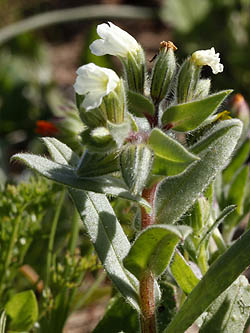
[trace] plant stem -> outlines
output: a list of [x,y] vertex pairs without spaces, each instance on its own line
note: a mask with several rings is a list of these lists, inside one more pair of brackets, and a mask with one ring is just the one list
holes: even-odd
[[53,249],[54,245],[55,233],[56,233],[57,225],[62,207],[65,197],[66,192],[65,188],[63,188],[60,195],[58,203],[56,209],[53,221],[52,222],[51,230],[50,233],[48,249],[46,267],[45,286],[46,287],[48,287],[50,278],[50,273],[52,258]]
[[152,210],[151,214],[148,214],[143,206],[141,209],[141,217],[142,221],[141,225],[142,229],[144,229],[153,224],[154,224],[154,200],[156,188],[157,184],[154,184],[153,186],[149,188],[145,188],[142,193],[142,197],[148,201],[152,208]]
[[140,281],[140,291],[141,309],[142,313],[141,320],[141,332],[144,333],[156,333],[157,331],[156,321],[155,310],[155,305],[154,284],[154,277],[152,272],[147,272]]
[[76,246],[78,238],[80,225],[79,220],[79,214],[77,210],[74,205],[74,211],[72,227],[71,234],[70,242],[69,247],[69,252],[71,256],[73,256],[75,251]]
[[[154,276],[152,272],[147,272],[140,281],[140,294],[141,308],[142,314],[140,319],[141,325],[141,333],[157,333],[157,328],[155,310],[154,279],[155,281]],[[142,195],[143,198],[147,200],[150,204],[153,209],[149,215],[143,207],[141,209],[141,214],[142,220],[141,224],[142,230],[154,224],[155,220],[154,219],[154,201],[156,188],[157,184],[154,184],[152,187],[144,189]]]

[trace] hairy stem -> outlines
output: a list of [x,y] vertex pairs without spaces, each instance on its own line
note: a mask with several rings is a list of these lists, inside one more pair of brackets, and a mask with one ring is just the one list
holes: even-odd
[[[155,312],[155,304],[154,285],[155,281],[154,276],[152,272],[147,272],[140,281],[140,294],[141,308],[142,314],[140,319],[141,325],[141,333],[153,333],[157,332],[157,328]],[[143,230],[144,229],[154,224],[154,201],[156,188],[157,184],[154,184],[152,187],[144,189],[142,195],[143,198],[147,200],[150,204],[153,209],[149,215],[143,207],[141,209],[141,214],[142,220],[141,224]]]

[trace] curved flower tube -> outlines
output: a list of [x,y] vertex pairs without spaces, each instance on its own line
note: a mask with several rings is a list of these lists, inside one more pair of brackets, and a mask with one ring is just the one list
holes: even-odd
[[74,88],[77,94],[85,96],[82,105],[87,111],[98,107],[101,105],[103,97],[107,95],[115,89],[120,81],[120,79],[117,75],[113,70],[97,66],[93,63],[89,63],[78,68],[76,72],[78,76],[74,85]]
[[213,46],[211,49],[205,50],[200,50],[193,53],[191,59],[197,66],[202,66],[207,65],[211,67],[213,74],[216,74],[223,71],[224,66],[220,62],[220,60],[219,53],[215,53],[215,50]]
[[136,40],[128,33],[117,26],[110,22],[106,22],[97,26],[97,32],[101,39],[97,39],[90,45],[90,49],[92,53],[98,56],[106,55],[106,54],[123,57],[124,59],[130,53],[137,53],[140,47]]

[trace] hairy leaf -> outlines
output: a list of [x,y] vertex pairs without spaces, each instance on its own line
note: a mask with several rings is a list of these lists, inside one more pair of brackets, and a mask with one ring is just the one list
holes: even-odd
[[140,234],[131,248],[127,256],[124,260],[124,266],[131,272],[139,279],[142,277],[143,273],[149,270],[153,272],[156,277],[160,276],[164,272],[168,265],[172,257],[175,248],[179,241],[185,239],[187,235],[191,232],[191,228],[184,226],[174,226],[158,225],[149,227]]
[[155,206],[157,223],[166,223],[170,224],[176,222],[184,214],[211,182],[227,162],[235,147],[240,136],[242,128],[242,123],[238,120],[228,120],[220,123],[215,127],[213,129],[209,135],[203,139],[199,146],[205,149],[199,153],[200,160],[195,162],[185,171],[179,175],[167,178],[159,184],[156,195],[156,202]]
[[203,123],[202,122],[216,111],[219,106],[227,96],[229,94],[233,91],[231,90],[227,90],[209,96],[203,99],[199,100],[192,101],[187,103],[170,106],[164,113],[162,117],[162,122],[163,126],[171,124],[172,128],[177,131],[184,132],[193,130]]
[[250,263],[250,258],[249,254],[250,248],[250,230],[239,239],[222,255],[212,264],[207,272],[189,295],[177,314],[173,319],[169,326],[164,331],[164,333],[168,333],[185,332],[188,328],[208,307],[217,297],[231,285]]

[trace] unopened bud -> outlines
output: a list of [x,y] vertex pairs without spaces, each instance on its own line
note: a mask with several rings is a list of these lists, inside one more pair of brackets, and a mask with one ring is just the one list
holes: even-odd
[[176,62],[174,52],[177,48],[171,41],[166,42],[161,42],[159,52],[156,58],[152,72],[152,77],[150,90],[151,96],[155,104],[158,104],[163,98],[167,96],[171,88],[173,81],[174,75],[176,71]]
[[209,94],[210,89],[211,85],[211,80],[209,79],[199,79],[197,83],[195,92],[194,99],[201,99],[207,97]]
[[191,58],[187,58],[184,62],[181,67],[178,74],[177,85],[177,102],[180,103],[184,103],[190,101],[194,98],[199,80],[200,76],[201,68],[200,66],[196,66],[192,60],[191,62]]
[[235,117],[239,119],[243,122],[243,127],[240,143],[242,143],[249,134],[250,116],[250,110],[248,105],[244,98],[241,94],[237,94],[233,97],[232,104],[231,113],[233,117]]
[[133,144],[129,144],[125,146],[120,156],[120,167],[123,178],[125,182],[133,194],[137,195],[141,193],[143,189],[146,185],[151,169],[153,160],[153,154],[151,150],[144,144],[139,144],[137,145]]
[[112,139],[112,138],[108,129],[104,127],[99,127],[92,130],[90,134],[92,138],[96,143],[101,144],[105,144]]

